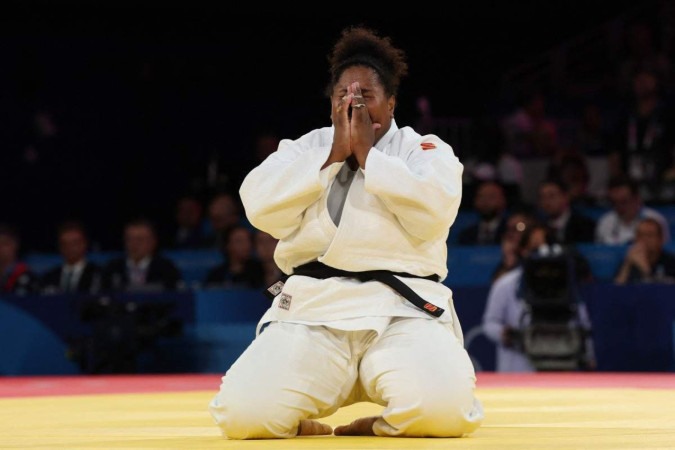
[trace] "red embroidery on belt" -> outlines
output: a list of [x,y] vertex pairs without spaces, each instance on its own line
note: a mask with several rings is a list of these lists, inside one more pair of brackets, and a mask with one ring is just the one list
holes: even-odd
[[429,150],[436,149],[436,145],[432,143],[424,142],[420,144],[423,151],[424,150]]

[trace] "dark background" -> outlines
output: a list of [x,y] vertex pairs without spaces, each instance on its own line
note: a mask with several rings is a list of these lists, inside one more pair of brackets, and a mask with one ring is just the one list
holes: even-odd
[[[79,218],[88,223],[100,249],[119,248],[122,225],[130,216],[146,215],[168,230],[171,224],[176,197],[187,189],[202,190],[209,160],[218,159],[221,169],[247,167],[255,135],[269,129],[281,137],[296,138],[313,128],[330,125],[328,104],[322,93],[328,77],[326,57],[343,26],[361,24],[377,29],[409,54],[410,74],[402,83],[396,115],[399,125],[411,125],[416,117],[414,102],[418,95],[428,95],[436,116],[479,117],[503,107],[504,91],[501,83],[504,72],[530,60],[548,49],[636,7],[637,2],[602,1],[484,1],[441,3],[437,6],[411,4],[400,12],[394,5],[379,11],[363,11],[358,4],[316,3],[311,10],[294,6],[284,10],[243,5],[191,2],[189,6],[111,3],[29,2],[10,3],[0,19],[0,146],[0,190],[4,199],[0,220],[17,225],[24,238],[24,250],[53,250],[56,223],[65,218]],[[34,133],[33,116],[40,110],[50,111],[58,128],[57,138],[44,142]],[[26,148],[38,147],[38,162],[26,163]]]

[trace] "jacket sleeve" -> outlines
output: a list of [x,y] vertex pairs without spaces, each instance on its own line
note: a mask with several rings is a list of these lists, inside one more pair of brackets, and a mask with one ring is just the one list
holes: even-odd
[[322,166],[326,161],[330,152],[330,146],[319,146],[313,143],[312,136],[306,135],[296,141],[282,140],[277,151],[273,153],[246,176],[240,188],[240,194],[247,218],[253,226],[272,235],[278,239],[283,239],[295,231],[299,227],[306,209],[320,198],[335,177],[343,163],[335,163],[322,170]]
[[[461,199],[463,166],[458,159],[449,145],[437,139],[431,142],[421,141],[410,153],[407,159],[388,155],[376,150],[371,150],[366,161],[365,176],[365,190],[379,197],[385,205],[398,219],[406,231],[417,238],[424,240],[436,239],[448,232],[457,215]],[[427,149],[423,150],[425,144]]]

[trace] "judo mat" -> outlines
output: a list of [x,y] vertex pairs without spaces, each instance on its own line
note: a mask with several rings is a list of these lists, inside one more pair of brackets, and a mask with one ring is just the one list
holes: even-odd
[[[469,437],[458,439],[313,436],[284,440],[229,441],[222,438],[207,410],[207,404],[217,391],[221,375],[155,375],[44,377],[0,377],[0,448],[9,449],[409,449],[675,449],[675,374],[581,373],[498,374],[487,372],[478,372],[477,394],[484,405],[486,416],[483,426]],[[347,423],[358,417],[379,414],[381,407],[368,403],[361,403],[343,408],[322,421],[334,426]]]

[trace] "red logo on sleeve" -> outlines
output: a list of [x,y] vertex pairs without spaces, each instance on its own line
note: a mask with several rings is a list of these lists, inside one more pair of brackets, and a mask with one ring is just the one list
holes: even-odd
[[429,150],[436,149],[436,145],[433,143],[428,142],[424,142],[420,144],[423,151],[424,150]]

